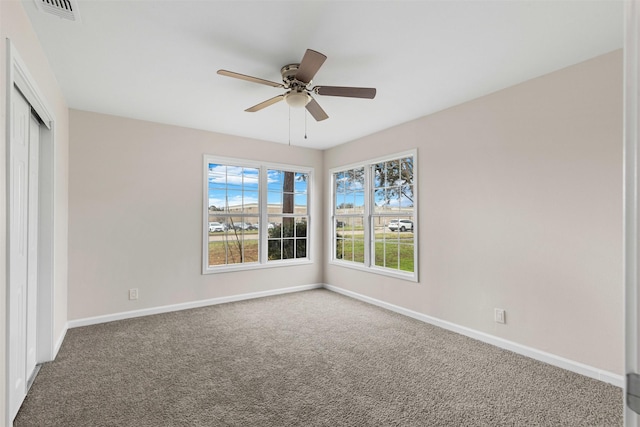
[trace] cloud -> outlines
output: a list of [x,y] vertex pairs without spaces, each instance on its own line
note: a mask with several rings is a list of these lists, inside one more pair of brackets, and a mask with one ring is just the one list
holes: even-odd
[[231,184],[234,185],[251,184],[258,185],[258,180],[259,170],[255,168],[245,168],[237,166],[230,166],[215,164],[209,164],[208,182],[225,185]]
[[280,182],[281,181],[280,176],[281,171],[275,170],[268,170],[267,178],[267,182],[270,183]]

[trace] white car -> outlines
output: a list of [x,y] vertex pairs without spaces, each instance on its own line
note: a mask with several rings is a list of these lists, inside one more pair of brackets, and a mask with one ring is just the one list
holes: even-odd
[[410,220],[405,219],[401,219],[399,220],[392,220],[388,225],[389,230],[394,231],[398,230],[398,229],[402,232],[409,230],[413,233],[413,222]]
[[224,225],[218,222],[210,222],[209,225],[209,232],[223,232],[225,229]]

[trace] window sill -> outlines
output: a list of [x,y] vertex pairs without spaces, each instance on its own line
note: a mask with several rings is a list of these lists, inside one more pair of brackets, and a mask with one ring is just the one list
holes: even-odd
[[405,272],[387,269],[382,268],[373,266],[368,267],[363,264],[360,264],[346,261],[334,260],[330,260],[329,264],[361,271],[395,278],[416,283],[418,282],[418,276],[417,272]]
[[223,273],[254,270],[278,267],[289,267],[314,264],[310,259],[300,259],[298,260],[289,260],[271,261],[264,264],[257,263],[234,265],[229,265],[211,268],[204,268],[202,273],[203,275]]

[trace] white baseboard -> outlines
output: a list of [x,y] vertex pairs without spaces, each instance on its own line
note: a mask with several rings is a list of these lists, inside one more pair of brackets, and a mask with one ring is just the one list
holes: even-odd
[[68,327],[72,328],[97,324],[126,319],[150,315],[203,307],[231,302],[264,297],[308,290],[322,288],[324,284],[311,284],[271,290],[249,293],[190,302],[130,311],[74,320],[68,321]]
[[351,291],[331,285],[324,284],[324,288],[389,310],[460,334],[543,362],[592,378],[623,388],[624,384],[624,376],[599,369],[549,353],[504,339],[482,332],[433,317]]

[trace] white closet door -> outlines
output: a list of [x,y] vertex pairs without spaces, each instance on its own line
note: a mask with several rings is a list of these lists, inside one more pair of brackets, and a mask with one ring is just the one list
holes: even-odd
[[12,129],[10,137],[9,166],[9,225],[10,229],[9,244],[9,338],[10,342],[9,363],[10,411],[13,419],[26,395],[26,322],[27,300],[28,240],[28,227],[29,217],[28,213],[29,149],[29,137],[31,114],[29,105],[14,87],[13,92],[11,110]]

